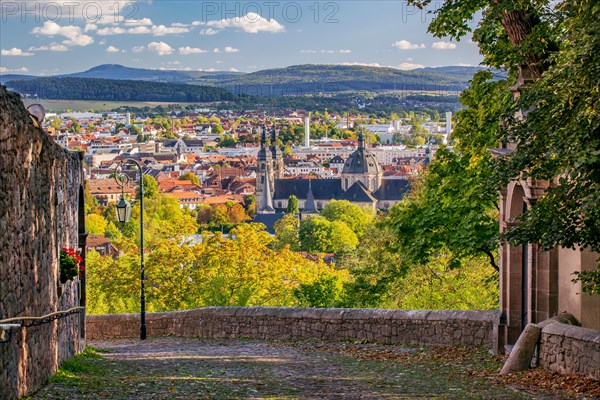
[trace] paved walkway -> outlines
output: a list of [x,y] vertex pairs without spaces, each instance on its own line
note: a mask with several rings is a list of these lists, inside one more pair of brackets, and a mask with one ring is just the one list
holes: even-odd
[[145,341],[131,340],[97,341],[89,345],[108,352],[80,358],[77,362],[67,364],[48,386],[35,395],[34,399],[380,399],[431,398],[547,399],[560,397],[528,393],[502,384],[474,371],[498,368],[498,364],[483,351],[456,349],[456,358],[444,362],[429,349],[405,348],[398,346],[340,343],[236,340],[206,340],[187,338],[152,338]]

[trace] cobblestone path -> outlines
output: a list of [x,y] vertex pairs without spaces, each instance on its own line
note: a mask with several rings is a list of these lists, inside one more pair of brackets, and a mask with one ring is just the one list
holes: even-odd
[[463,358],[446,362],[432,361],[427,349],[405,348],[400,346],[344,343],[236,340],[205,340],[189,338],[152,338],[145,341],[133,340],[100,341],[89,343],[103,353],[83,356],[65,366],[52,380],[50,384],[35,395],[33,399],[391,399],[422,398],[557,399],[563,397],[530,393],[510,387],[473,373],[474,369],[498,368],[484,351],[463,350]]

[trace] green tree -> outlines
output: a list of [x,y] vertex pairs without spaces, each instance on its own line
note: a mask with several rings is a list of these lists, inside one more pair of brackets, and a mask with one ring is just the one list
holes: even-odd
[[256,198],[254,194],[252,194],[244,197],[244,207],[249,218],[254,218],[256,211]]
[[320,214],[329,221],[342,221],[355,233],[358,238],[362,237],[368,226],[372,223],[374,214],[373,210],[364,208],[345,200],[333,200],[324,207]]
[[495,310],[498,306],[499,292],[496,280],[490,279],[486,259],[474,258],[466,261],[465,268],[459,269],[449,269],[449,262],[440,256],[427,265],[417,266],[409,270],[407,274],[396,282],[395,295],[386,306],[410,310],[414,309],[477,310]]
[[150,175],[144,173],[143,177],[144,193],[144,197],[147,198],[152,198],[156,197],[159,193],[159,188],[158,183],[154,177]]
[[[430,32],[439,37],[448,36],[459,40],[471,30],[469,22],[480,11],[483,16],[473,35],[473,40],[478,43],[487,65],[508,70],[512,79],[525,68],[534,80],[522,88],[519,98],[505,105],[503,112],[504,121],[500,137],[500,141],[516,143],[516,150],[496,161],[494,180],[498,188],[505,186],[508,181],[529,179],[556,182],[552,188],[519,218],[521,223],[507,230],[506,238],[515,245],[525,241],[538,244],[542,250],[549,250],[557,246],[572,248],[579,246],[598,252],[600,248],[600,189],[598,153],[600,146],[600,120],[597,107],[600,97],[597,87],[597,68],[600,63],[598,51],[600,44],[597,20],[600,10],[599,2],[590,0],[551,2],[547,0],[514,2],[507,0],[481,1],[460,0],[443,3],[429,27]],[[583,290],[590,293],[600,286],[600,268],[596,273],[585,274]],[[429,1],[410,1],[414,4],[427,5]]]
[[355,233],[342,221],[331,221],[319,216],[311,216],[301,221],[299,232],[300,241],[302,250],[313,253],[331,253],[346,252],[355,249],[358,243],[358,239]]
[[229,135],[225,135],[218,143],[218,147],[224,148],[229,147],[235,146],[235,145],[237,142],[237,140],[233,137]]
[[300,306],[305,307],[328,308],[339,307],[343,305],[345,300],[344,285],[345,280],[342,276],[331,274],[332,275],[323,276],[311,283],[301,283],[297,288],[293,289],[293,294],[298,300]]
[[360,241],[355,251],[348,253],[339,259],[337,265],[340,268],[348,270],[353,278],[346,286],[346,306],[353,307],[386,307],[395,303],[399,295],[398,287],[400,281],[408,272],[410,265],[402,260],[398,247],[398,239],[396,234],[381,218],[378,222],[370,225]]
[[479,165],[470,168],[470,159],[445,149],[441,149],[436,153],[436,158],[420,181],[413,184],[413,192],[390,210],[389,222],[397,234],[402,255],[415,264],[426,265],[440,253],[449,255],[449,261],[452,268],[461,266],[463,260],[483,252],[489,257],[490,265],[497,270],[494,253],[496,245],[493,239],[498,231],[497,213],[494,208],[496,200],[495,193],[483,191],[490,175],[483,172],[489,168],[489,164]]
[[288,200],[288,205],[286,210],[287,214],[290,214],[294,215],[299,213],[299,206],[298,199],[295,195],[291,195]]

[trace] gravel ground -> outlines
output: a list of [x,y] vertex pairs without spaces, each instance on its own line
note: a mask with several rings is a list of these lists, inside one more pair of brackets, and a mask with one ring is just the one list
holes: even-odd
[[498,369],[500,363],[481,349],[438,349],[355,343],[305,342],[240,340],[209,340],[172,338],[152,338],[145,341],[133,340],[98,341],[90,343],[97,351],[89,351],[64,365],[47,386],[34,395],[34,399],[402,399],[410,398],[503,399],[561,399],[566,397],[547,393],[526,391],[491,379],[480,371]]

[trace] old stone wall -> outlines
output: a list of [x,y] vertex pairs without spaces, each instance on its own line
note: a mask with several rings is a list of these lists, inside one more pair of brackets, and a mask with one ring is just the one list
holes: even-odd
[[588,376],[595,379],[600,380],[600,331],[561,323],[557,322],[553,322],[543,327],[541,334],[539,349],[539,361],[540,365],[550,370],[565,374],[579,374]]
[[[8,92],[0,85],[0,320],[16,317],[39,316],[80,305],[80,290],[78,278],[63,285],[59,285],[59,252],[62,247],[78,248],[78,215],[79,193],[82,176],[82,162],[79,153],[65,151],[34,124],[18,95]],[[11,339],[6,343],[0,343],[0,398],[8,400],[29,394],[41,387],[62,361],[75,355],[85,343],[80,334],[80,318],[76,314],[38,326],[13,328],[9,331],[0,330],[0,338]]]
[[[391,343],[487,345],[492,346],[496,313],[491,311],[417,311],[370,309],[314,309],[247,307],[209,307],[183,311],[147,314],[146,322],[148,336],[165,336],[170,335],[188,337],[215,338],[231,338],[248,337],[260,339],[330,339],[338,340],[349,339]],[[96,315],[87,317],[87,339],[131,338],[139,336],[139,315],[128,314],[124,315]]]

